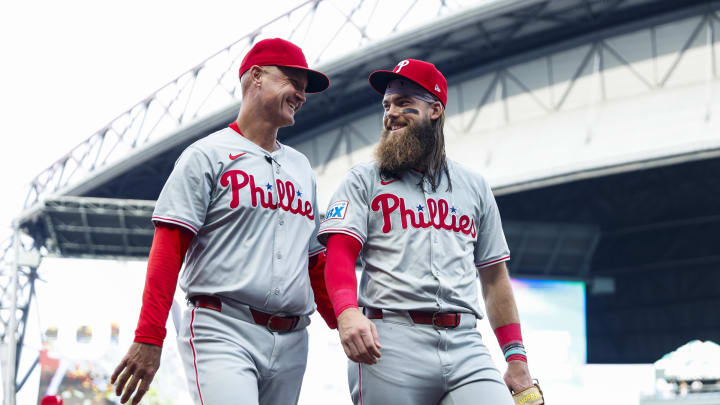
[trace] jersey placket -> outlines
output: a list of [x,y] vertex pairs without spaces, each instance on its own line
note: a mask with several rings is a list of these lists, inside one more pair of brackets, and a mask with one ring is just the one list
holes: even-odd
[[[442,311],[443,306],[442,303],[442,290],[441,269],[437,266],[436,255],[441,253],[439,249],[439,239],[438,230],[433,226],[431,226],[427,229],[430,234],[429,249],[428,247],[429,255],[429,266],[432,274],[437,281],[436,299],[436,303],[439,311]],[[428,183],[425,180],[422,187],[423,195],[423,200],[422,205],[425,211],[424,215],[429,223],[434,219],[430,217],[430,212],[427,206],[427,202],[433,195],[427,192]]]
[[280,176],[280,166],[273,156],[270,163],[272,167],[271,173],[273,186],[273,198],[278,207],[273,213],[271,223],[273,230],[273,255],[271,263],[271,280],[268,303],[268,309],[274,310],[282,307],[282,291],[280,288],[280,274],[286,259],[283,255],[282,248],[284,246],[282,238],[285,225],[284,211],[279,208],[279,193],[277,189],[277,181]]

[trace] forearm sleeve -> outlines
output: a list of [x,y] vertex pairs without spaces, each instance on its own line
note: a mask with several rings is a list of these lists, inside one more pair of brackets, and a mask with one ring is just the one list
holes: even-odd
[[172,302],[180,270],[187,250],[194,236],[192,232],[182,227],[166,224],[158,223],[155,229],[152,246],[149,256],[141,310],[135,334],[134,342],[147,343],[162,346],[166,333],[165,327]]
[[333,306],[336,317],[344,310],[350,307],[358,308],[357,297],[357,279],[355,273],[355,264],[361,248],[360,242],[354,238],[344,234],[335,233],[330,235],[327,244],[327,261],[325,275],[325,280],[329,296]]
[[333,329],[337,328],[337,322],[325,283],[326,254],[322,252],[318,254],[311,256],[309,262],[309,271],[310,281],[318,313],[322,316],[329,328]]

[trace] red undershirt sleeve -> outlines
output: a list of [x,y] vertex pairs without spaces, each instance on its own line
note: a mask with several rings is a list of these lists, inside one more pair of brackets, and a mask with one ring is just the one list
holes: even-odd
[[142,306],[135,334],[134,342],[153,344],[161,347],[167,332],[165,326],[172,303],[179,274],[185,255],[194,236],[190,230],[182,227],[164,223],[156,223],[152,246],[149,254],[147,272],[142,301]]
[[322,316],[329,328],[333,329],[337,328],[337,321],[334,313],[332,304],[329,298],[325,282],[326,254],[323,252],[309,257],[309,264],[308,268],[309,272],[311,286],[314,294],[314,298],[317,308],[318,313]]
[[358,240],[348,235],[335,233],[329,236],[327,244],[327,259],[325,275],[325,280],[329,297],[332,303],[336,317],[344,310],[351,307],[357,308],[357,280],[355,272],[355,264],[362,246]]

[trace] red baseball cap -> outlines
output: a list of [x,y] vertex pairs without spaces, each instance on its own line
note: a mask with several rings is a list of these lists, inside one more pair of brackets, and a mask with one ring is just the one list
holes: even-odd
[[447,99],[447,81],[441,72],[431,63],[414,59],[406,59],[399,62],[392,71],[384,70],[375,71],[369,75],[369,80],[371,87],[381,94],[385,94],[388,83],[393,80],[403,78],[408,79],[419,85],[437,98],[438,98],[445,108]]
[[245,56],[241,64],[239,72],[240,77],[254,65],[263,66],[278,66],[287,67],[305,70],[307,72],[308,84],[305,91],[308,93],[318,93],[326,90],[329,86],[329,80],[327,76],[321,72],[309,69],[304,55],[300,47],[290,42],[280,38],[272,38],[270,39],[265,39],[256,43]]

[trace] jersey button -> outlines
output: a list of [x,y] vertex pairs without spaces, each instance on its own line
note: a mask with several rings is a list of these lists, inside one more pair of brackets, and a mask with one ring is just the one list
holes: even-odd
[[275,295],[279,295],[280,293],[280,292],[279,288],[275,288],[273,291],[274,296]]
[[280,219],[279,221],[279,225],[281,225],[281,226],[285,224],[283,223],[285,223],[283,219]]
[[276,174],[279,174],[280,172],[280,168],[278,167],[280,166],[276,167]]
[[282,257],[281,253],[279,251],[276,255],[277,260],[278,259],[281,259]]

